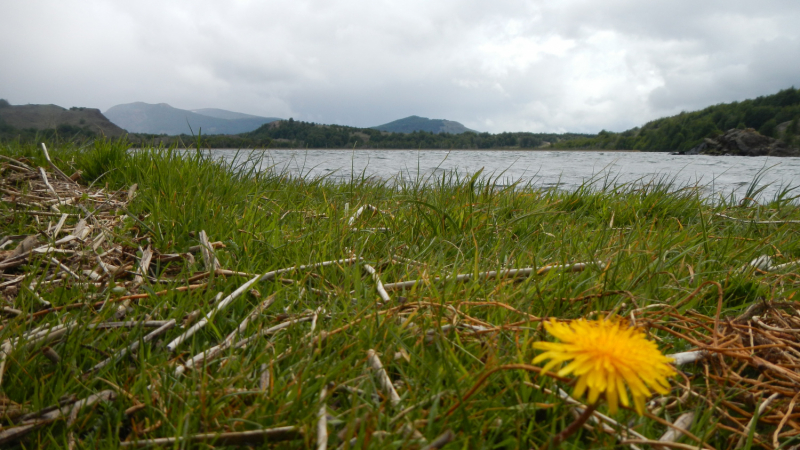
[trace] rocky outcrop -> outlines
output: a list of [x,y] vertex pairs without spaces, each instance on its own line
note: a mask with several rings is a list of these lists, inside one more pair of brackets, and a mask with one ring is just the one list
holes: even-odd
[[753,129],[732,129],[715,138],[707,138],[699,145],[684,153],[688,155],[702,154],[719,156],[723,155],[738,156],[763,156],[786,157],[800,157],[800,149],[789,147],[784,141],[761,135]]

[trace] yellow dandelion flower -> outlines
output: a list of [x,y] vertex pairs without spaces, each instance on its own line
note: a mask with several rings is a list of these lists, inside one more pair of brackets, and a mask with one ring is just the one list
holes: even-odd
[[572,396],[579,398],[589,389],[588,403],[594,404],[601,393],[605,393],[611,414],[617,412],[619,400],[625,407],[629,405],[626,384],[629,389],[638,413],[643,415],[645,400],[652,394],[651,389],[661,394],[666,394],[670,388],[666,377],[676,374],[674,369],[669,363],[673,360],[661,354],[655,343],[648,341],[642,331],[615,320],[605,320],[589,321],[582,319],[566,323],[560,323],[553,320],[544,323],[546,330],[562,342],[535,342],[534,348],[546,351],[534,359],[533,364],[550,359],[543,369],[547,371],[564,362],[570,362],[558,371],[556,375],[563,376],[573,374],[578,377]]

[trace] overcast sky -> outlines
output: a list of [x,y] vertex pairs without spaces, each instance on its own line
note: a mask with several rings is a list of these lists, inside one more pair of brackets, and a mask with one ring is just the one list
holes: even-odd
[[259,115],[356,126],[373,126],[411,115],[454,120],[479,131],[597,132],[602,129],[622,131],[652,119],[714,104],[771,94],[791,86],[800,87],[800,1],[796,0],[603,0],[292,0],[288,1],[142,0],[0,0],[0,96],[15,104],[40,103],[101,108],[137,101],[168,104],[183,109],[214,107]]

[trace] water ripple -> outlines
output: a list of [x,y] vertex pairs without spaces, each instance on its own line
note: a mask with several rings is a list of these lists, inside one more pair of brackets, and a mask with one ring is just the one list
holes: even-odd
[[[705,184],[707,194],[726,194],[743,192],[759,173],[763,172],[760,185],[768,185],[762,196],[771,199],[782,187],[800,185],[800,158],[677,156],[665,153],[552,151],[396,150],[259,150],[250,152],[238,151],[239,157],[263,157],[261,168],[310,177],[320,176],[336,172],[332,177],[339,180],[348,180],[353,176],[375,176],[387,180],[401,176],[405,179],[425,178],[455,171],[463,177],[482,169],[485,176],[501,177],[504,184],[516,182],[544,188],[558,185],[561,189],[573,190],[589,179],[611,180],[616,183],[645,182],[664,178],[680,184]],[[228,150],[211,150],[211,156],[230,161],[237,152]]]

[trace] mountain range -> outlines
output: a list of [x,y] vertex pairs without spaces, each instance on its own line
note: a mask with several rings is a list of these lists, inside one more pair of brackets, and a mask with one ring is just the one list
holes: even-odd
[[98,109],[75,107],[67,109],[54,105],[10,105],[8,101],[0,99],[0,141],[11,139],[34,141],[52,137],[71,139],[92,139],[103,136],[112,138],[124,136],[128,130],[131,141],[184,145],[185,139],[178,135],[202,132],[204,145],[219,148],[251,148],[258,147],[289,148],[420,148],[531,149],[536,148],[665,151],[686,151],[709,139],[713,140],[734,129],[753,129],[762,135],[783,140],[790,147],[800,147],[800,90],[792,87],[773,94],[731,103],[722,103],[699,110],[653,120],[641,126],[619,133],[603,131],[595,135],[568,133],[477,133],[457,122],[413,116],[370,128],[359,128],[340,125],[327,125],[257,116],[213,108],[190,110],[177,109],[165,104],[134,103],[112,107],[103,116]]
[[[39,131],[54,132],[61,136],[92,138],[98,136],[119,137],[129,133],[134,141],[147,136],[133,138],[133,134],[146,135],[173,136],[199,134],[206,136],[218,135],[240,136],[244,139],[251,139],[255,133],[262,137],[281,133],[259,131],[264,125],[288,122],[278,118],[259,116],[215,108],[186,110],[173,107],[165,103],[155,104],[137,102],[113,106],[104,113],[92,108],[74,107],[68,110],[56,105],[10,105],[7,101],[0,99],[0,134],[3,138],[25,135],[33,139]],[[430,119],[418,116],[411,116],[388,123],[363,129],[362,136],[374,130],[389,133],[408,134],[416,132],[457,135],[467,132],[477,133],[458,122],[441,119]],[[331,125],[335,128],[353,128]]]
[[162,134],[173,135],[201,133],[205,135],[228,134],[237,134],[252,131],[267,123],[273,122],[281,119],[272,117],[264,117],[211,108],[192,110],[185,110],[173,107],[165,103],[151,104],[140,102],[112,106],[104,114],[111,122],[131,133]]
[[[228,135],[245,133],[253,131],[265,124],[281,120],[273,117],[264,117],[215,108],[209,108],[186,110],[173,107],[165,103],[153,104],[135,102],[111,107],[104,114],[110,121],[129,132],[162,135],[196,134],[213,135],[224,134]],[[371,128],[386,132],[405,133],[422,132],[458,134],[466,132],[475,132],[458,122],[441,119],[431,119],[414,115]]]

